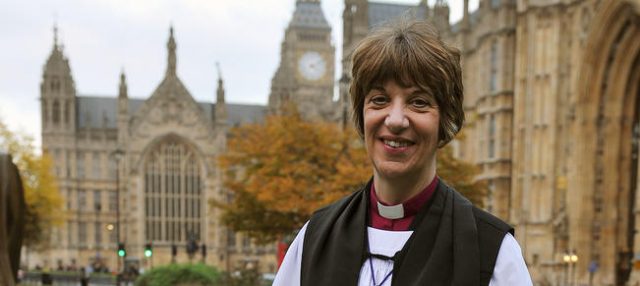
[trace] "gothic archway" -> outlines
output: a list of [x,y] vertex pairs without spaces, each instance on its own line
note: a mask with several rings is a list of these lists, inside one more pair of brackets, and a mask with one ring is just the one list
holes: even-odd
[[194,235],[196,240],[200,240],[203,235],[203,219],[205,214],[204,201],[204,172],[199,159],[192,147],[176,136],[167,136],[155,144],[145,157],[144,165],[144,187],[145,241],[152,241],[156,244],[165,244],[185,242],[190,234]]
[[[633,145],[634,131],[638,125],[638,84],[640,77],[640,14],[637,1],[604,1],[593,10],[598,11],[591,24],[592,28],[587,40],[576,106],[576,147],[575,165],[576,171],[569,196],[574,196],[578,203],[573,206],[570,244],[577,247],[582,258],[577,267],[580,282],[588,283],[592,278],[595,284],[612,284],[621,285],[627,281],[631,272],[631,261],[634,251],[634,236],[636,221],[640,222],[635,216],[637,179],[637,158],[638,144]],[[587,272],[590,264],[598,264],[597,270],[592,273]]]

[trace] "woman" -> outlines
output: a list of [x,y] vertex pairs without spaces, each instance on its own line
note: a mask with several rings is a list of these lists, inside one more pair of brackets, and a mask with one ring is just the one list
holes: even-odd
[[513,229],[501,220],[477,208],[436,176],[436,151],[452,140],[464,122],[463,97],[459,52],[443,43],[433,28],[425,22],[404,21],[379,29],[365,38],[353,52],[353,80],[350,90],[355,124],[364,141],[367,152],[373,165],[373,179],[361,190],[316,212],[293,241],[273,285],[532,285],[520,248],[513,236]]

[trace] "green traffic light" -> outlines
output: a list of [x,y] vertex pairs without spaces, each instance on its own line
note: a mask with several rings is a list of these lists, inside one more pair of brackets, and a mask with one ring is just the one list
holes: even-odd
[[117,254],[119,257],[125,257],[126,255],[126,251],[125,244],[123,243],[118,243],[118,247]]
[[152,244],[150,243],[149,243],[145,244],[145,246],[144,253],[145,257],[149,258],[150,257],[153,255],[152,248]]

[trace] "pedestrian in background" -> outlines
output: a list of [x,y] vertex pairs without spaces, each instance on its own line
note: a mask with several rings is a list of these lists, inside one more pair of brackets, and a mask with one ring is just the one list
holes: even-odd
[[352,80],[350,90],[354,122],[363,140],[373,167],[373,178],[362,189],[316,212],[303,227],[289,249],[275,280],[274,285],[484,285],[533,285],[511,227],[500,219],[476,207],[437,176],[436,161],[438,150],[451,141],[460,130],[464,122],[462,77],[459,51],[442,42],[434,28],[425,22],[403,19],[374,31],[359,43],[352,55]]

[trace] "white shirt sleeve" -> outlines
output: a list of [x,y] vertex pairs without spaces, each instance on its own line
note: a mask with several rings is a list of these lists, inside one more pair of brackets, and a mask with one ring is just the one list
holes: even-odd
[[[519,245],[513,236],[508,233],[503,239],[495,264],[493,275],[490,281],[490,286],[526,286],[533,285]],[[290,246],[271,286],[300,286],[300,280],[301,266],[304,238],[308,221],[301,229]]]
[[301,229],[289,247],[282,263],[277,273],[272,286],[299,286],[301,282],[300,278],[303,247],[304,238],[308,222],[301,228]]
[[491,286],[518,286],[523,285],[528,286],[533,284],[522,254],[521,249],[515,238],[509,233],[507,233],[502,241],[496,261],[493,274],[489,284]]

